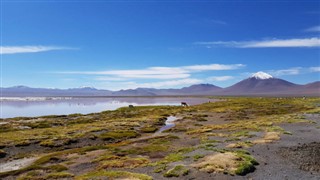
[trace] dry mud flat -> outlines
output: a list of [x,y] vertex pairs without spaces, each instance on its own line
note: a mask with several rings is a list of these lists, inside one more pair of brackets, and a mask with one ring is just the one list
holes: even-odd
[[249,177],[253,179],[295,179],[299,180],[304,179],[311,179],[320,180],[320,131],[319,127],[320,121],[320,115],[313,114],[315,115],[305,115],[308,120],[311,120],[316,123],[302,123],[282,124],[281,127],[291,132],[291,135],[282,135],[280,140],[270,144],[263,144],[254,146],[249,150],[260,164],[257,168],[255,172],[247,175]]
[[280,152],[283,157],[287,158],[295,164],[301,169],[307,171],[320,173],[320,142],[311,142],[313,143],[305,144],[299,146],[287,148],[283,148]]

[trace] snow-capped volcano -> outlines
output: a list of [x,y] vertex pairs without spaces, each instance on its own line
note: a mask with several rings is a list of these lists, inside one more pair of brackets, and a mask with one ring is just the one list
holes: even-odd
[[250,77],[252,78],[265,80],[263,79],[270,79],[274,77],[272,76],[271,75],[261,71],[260,71],[256,73],[255,73]]
[[298,85],[281,79],[275,78],[269,74],[260,71],[254,74],[248,78],[241,81],[229,87],[224,89],[223,92],[226,94],[233,94],[237,95],[241,94],[243,95],[262,94],[277,94],[286,93],[286,92],[296,88],[297,88],[301,87]]

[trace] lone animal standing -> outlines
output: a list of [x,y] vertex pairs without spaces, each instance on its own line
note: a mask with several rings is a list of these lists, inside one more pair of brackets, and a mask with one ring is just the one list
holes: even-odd
[[189,107],[187,106],[189,105],[185,102],[181,102],[181,106]]

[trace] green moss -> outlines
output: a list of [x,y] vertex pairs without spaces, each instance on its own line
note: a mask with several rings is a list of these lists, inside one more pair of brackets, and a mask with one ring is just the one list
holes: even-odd
[[186,158],[183,154],[184,153],[172,153],[170,154],[164,158],[164,161],[167,162],[173,162],[180,161]]
[[179,137],[177,136],[171,135],[167,135],[165,136],[161,136],[152,138],[148,140],[148,144],[149,143],[158,145],[169,144],[173,141],[179,139]]
[[169,170],[165,173],[162,175],[165,177],[178,177],[182,175],[183,176],[187,175],[189,173],[189,169],[188,169],[183,165],[178,165],[173,168]]
[[140,157],[133,158],[127,157],[119,157],[115,156],[111,159],[109,159],[101,162],[100,168],[106,169],[109,168],[133,168],[141,166],[145,166],[150,163],[149,159]]
[[278,126],[270,126],[272,127],[267,127],[266,130],[268,132],[284,132],[284,129]]
[[54,173],[51,173],[46,176],[46,179],[57,179],[66,178],[73,177],[74,175],[70,173],[66,172],[58,172]]
[[119,159],[121,157],[111,154],[108,153],[100,156],[99,156],[92,161],[93,162],[99,162],[109,160]]
[[208,136],[205,136],[201,138],[200,141],[201,144],[213,144],[218,143],[221,141],[215,140],[210,140],[206,137]]
[[139,130],[143,133],[153,133],[157,131],[158,129],[159,128],[151,127],[144,127]]
[[239,165],[236,171],[234,172],[238,175],[246,175],[246,174],[254,171],[255,169],[255,165],[256,165],[260,164],[246,151],[236,151],[237,156],[241,158],[243,160],[241,160]]
[[230,135],[232,137],[240,138],[241,137],[245,137],[250,138],[255,136],[253,135],[251,135],[249,131],[245,130],[241,131],[239,131]]
[[204,155],[197,154],[193,156],[193,160],[196,161],[204,157]]
[[193,151],[197,148],[194,147],[185,147],[180,149],[176,152],[185,154]]
[[46,139],[48,140],[41,141],[40,144],[39,142],[40,146],[49,147],[54,147],[55,145],[55,144],[54,140],[50,139]]
[[152,144],[144,146],[138,149],[140,149],[140,152],[144,153],[157,152],[162,152],[167,151],[169,147],[168,145],[163,145]]
[[159,173],[160,173],[167,169],[167,165],[165,164],[158,164],[154,169],[154,171],[152,172]]
[[155,166],[157,169],[159,166],[160,170],[162,166],[166,166],[168,164],[172,162],[175,162],[180,161],[188,157],[184,156],[184,153],[178,152],[175,153],[172,153],[163,158],[162,160],[149,164],[151,166]]
[[34,171],[30,171],[25,174],[22,175],[16,178],[18,180],[34,180],[43,179],[45,178],[41,178],[42,174],[43,173],[38,170],[32,170]]
[[28,126],[34,129],[43,128],[50,128],[52,125],[47,121],[41,121],[39,122],[29,123],[25,125]]
[[113,131],[104,133],[99,136],[101,138],[104,140],[119,140],[133,138],[138,137],[139,135],[138,133],[134,131],[131,131],[127,130],[129,131]]
[[128,178],[128,179],[132,178],[132,179],[147,180],[152,180],[152,177],[149,176],[144,174],[135,173],[124,171],[109,171],[102,170],[98,171],[90,172],[81,176],[76,177],[75,179],[77,180],[102,179],[106,178],[115,179],[120,179],[120,178],[124,179]]
[[52,171],[59,172],[65,171],[69,169],[68,168],[60,164],[54,164],[56,165],[52,165],[45,168],[48,169]]

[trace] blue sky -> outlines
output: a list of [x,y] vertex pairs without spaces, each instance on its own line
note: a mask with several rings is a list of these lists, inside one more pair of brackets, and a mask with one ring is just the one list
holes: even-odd
[[24,85],[33,87],[70,88],[85,86],[92,86],[97,88],[114,90],[141,87],[166,88],[178,88],[200,83],[211,83],[222,87],[226,87],[246,78],[256,71],[263,71],[269,73],[276,77],[297,83],[302,84],[320,80],[320,1],[288,1],[282,2],[270,1],[266,2],[208,1],[199,2],[195,1],[121,1],[66,1],[58,0],[54,1],[2,0],[1,5],[1,87]]

